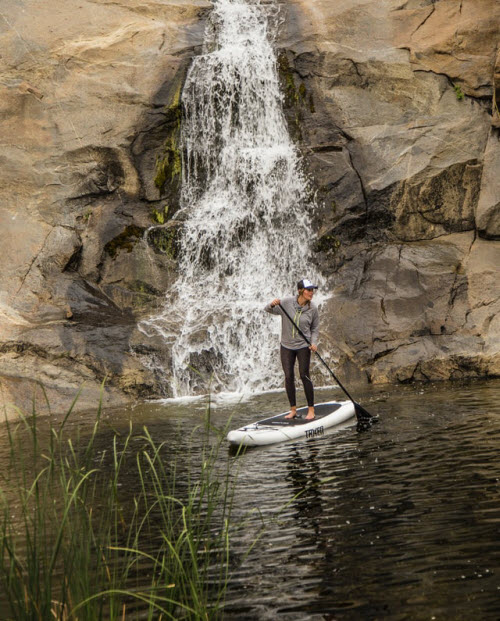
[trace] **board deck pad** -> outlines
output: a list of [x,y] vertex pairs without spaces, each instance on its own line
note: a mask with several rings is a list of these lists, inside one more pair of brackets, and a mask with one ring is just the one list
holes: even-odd
[[328,404],[320,404],[315,407],[315,418],[311,420],[306,419],[308,407],[297,408],[297,416],[291,419],[287,419],[285,418],[289,412],[286,412],[278,416],[274,416],[257,422],[256,425],[261,426],[296,426],[310,423],[315,420],[318,420],[329,415],[339,409],[342,405],[342,403],[332,403]]

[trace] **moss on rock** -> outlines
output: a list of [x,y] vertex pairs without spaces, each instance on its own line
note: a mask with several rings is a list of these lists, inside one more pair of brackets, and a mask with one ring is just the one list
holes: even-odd
[[179,250],[179,235],[177,227],[158,227],[150,230],[147,237],[149,245],[153,248],[155,252],[165,254],[171,259],[174,260],[177,258]]
[[104,245],[104,250],[110,257],[115,258],[121,250],[126,250],[130,253],[135,245],[143,235],[145,230],[145,228],[134,225],[129,225],[117,236]]
[[339,239],[334,236],[334,235],[330,233],[320,237],[315,243],[313,249],[316,252],[331,252],[336,253],[340,247],[341,243]]
[[165,204],[163,208],[159,210],[155,208],[152,209],[151,216],[152,221],[158,224],[164,224],[167,220],[169,209],[169,205]]
[[304,117],[304,111],[311,113],[315,112],[314,100],[312,94],[308,90],[305,84],[291,66],[286,52],[282,51],[278,56],[278,71],[284,94],[284,106],[289,125],[290,132],[295,140],[302,140],[301,124]]
[[164,143],[163,151],[157,158],[156,162],[154,182],[160,193],[164,192],[167,182],[176,186],[180,185],[180,181],[182,170],[182,162],[181,153],[178,144],[178,130],[173,130],[173,132]]
[[182,83],[180,80],[173,94],[170,105],[165,108],[165,123],[167,127],[167,135],[162,148],[156,159],[155,173],[154,182],[160,193],[164,193],[167,185],[171,186],[170,190],[176,192],[180,184],[182,169],[182,157],[179,145],[182,117],[182,106],[181,101]]

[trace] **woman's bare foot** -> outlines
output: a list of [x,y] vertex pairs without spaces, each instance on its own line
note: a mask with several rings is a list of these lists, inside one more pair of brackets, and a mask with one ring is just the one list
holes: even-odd
[[315,411],[314,406],[312,407],[308,407],[308,413],[306,417],[306,420],[313,420],[315,417]]
[[285,419],[291,419],[296,417],[297,416],[296,407],[291,407],[290,412],[289,414],[285,416]]

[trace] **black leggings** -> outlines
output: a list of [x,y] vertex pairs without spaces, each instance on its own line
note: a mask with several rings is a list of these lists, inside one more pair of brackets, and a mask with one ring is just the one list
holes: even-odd
[[307,347],[296,350],[292,350],[281,346],[281,360],[283,369],[285,376],[285,386],[290,405],[291,407],[296,406],[296,395],[294,369],[295,361],[298,357],[299,367],[299,373],[303,384],[308,406],[310,407],[314,406],[314,390],[312,382],[309,376],[309,370],[311,355],[311,350]]

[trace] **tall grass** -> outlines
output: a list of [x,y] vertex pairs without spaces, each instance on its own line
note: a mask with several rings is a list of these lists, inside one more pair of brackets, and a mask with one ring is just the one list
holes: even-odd
[[[67,433],[67,421],[74,406],[58,426],[37,417],[35,408],[30,416],[20,415],[19,424],[5,423],[10,447],[10,466],[1,485],[2,516],[0,527],[0,589],[4,594],[7,618],[19,620],[73,619],[83,621],[134,619],[220,619],[228,577],[229,534],[232,500],[232,484],[227,465],[222,467],[218,457],[222,443],[222,434],[214,437],[208,408],[202,452],[172,456],[172,448],[157,443],[145,427],[137,436],[130,427],[127,434],[109,433],[103,436],[100,405],[92,432],[84,439],[72,439]],[[109,440],[103,450],[103,437]]]

